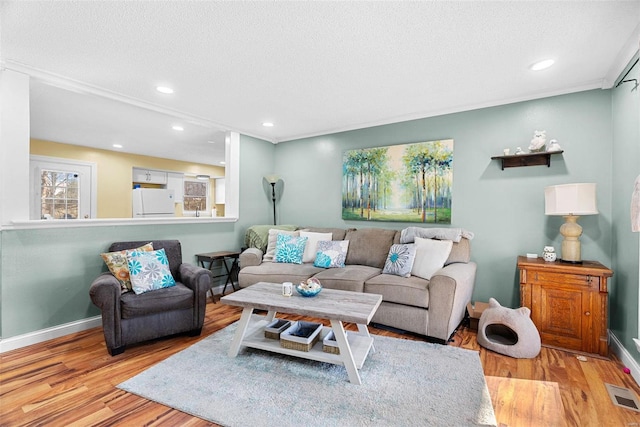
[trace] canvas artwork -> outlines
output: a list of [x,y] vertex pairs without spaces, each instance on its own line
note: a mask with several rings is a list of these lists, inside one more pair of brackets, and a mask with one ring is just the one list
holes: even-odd
[[343,158],[342,203],[342,219],[349,220],[413,222],[451,224],[451,217],[453,170],[453,139],[344,151]]

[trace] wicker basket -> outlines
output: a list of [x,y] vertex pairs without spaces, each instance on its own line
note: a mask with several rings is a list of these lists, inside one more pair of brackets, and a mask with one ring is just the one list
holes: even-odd
[[[299,322],[295,322],[286,330],[280,334],[280,343],[281,347],[295,350],[309,352],[314,345],[318,342],[322,328],[322,324],[300,321]],[[313,330],[308,336],[303,337],[292,335],[301,328],[309,328]]]
[[278,340],[282,332],[291,326],[291,322],[287,320],[283,319],[275,319],[268,324],[265,328],[264,334],[266,338]]
[[[326,336],[323,340],[323,352],[334,354],[340,354],[340,350],[333,331],[331,330]],[[346,331],[345,334],[348,338],[348,334]]]

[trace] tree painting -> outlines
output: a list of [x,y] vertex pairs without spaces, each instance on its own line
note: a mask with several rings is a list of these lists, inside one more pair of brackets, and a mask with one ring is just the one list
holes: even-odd
[[453,139],[345,151],[343,158],[342,207],[342,218],[346,220],[416,222],[451,224]]

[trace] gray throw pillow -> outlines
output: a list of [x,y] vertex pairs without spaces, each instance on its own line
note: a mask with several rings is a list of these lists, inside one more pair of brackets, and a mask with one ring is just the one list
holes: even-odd
[[384,266],[383,273],[396,275],[404,277],[410,277],[416,254],[416,248],[415,244],[393,244],[390,249]]

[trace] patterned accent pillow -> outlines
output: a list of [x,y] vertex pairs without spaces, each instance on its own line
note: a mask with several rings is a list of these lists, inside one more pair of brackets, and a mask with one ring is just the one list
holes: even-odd
[[324,268],[340,268],[345,267],[345,263],[349,241],[347,240],[343,240],[341,241],[319,241],[317,245],[317,251],[314,266]]
[[390,249],[384,266],[383,273],[396,275],[404,277],[410,277],[416,254],[416,248],[415,244],[393,244]]
[[306,237],[292,236],[288,234],[278,233],[276,241],[276,249],[273,261],[277,263],[287,263],[302,264],[303,255],[308,238]]
[[308,239],[303,256],[303,263],[311,263],[315,261],[317,250],[317,243],[320,241],[329,240],[329,241],[333,239],[332,233],[324,233],[304,231],[300,230],[300,237],[307,237]]
[[[101,256],[108,267],[110,272],[117,278],[121,285],[121,289],[123,293],[132,290],[127,258],[127,250],[107,253],[102,253]],[[139,251],[153,251],[153,246],[151,242],[135,249]]]
[[268,231],[268,245],[263,257],[263,262],[273,262],[275,257],[277,238],[278,234],[284,234],[294,236],[299,236],[299,232],[297,231],[282,230],[273,228]]
[[133,291],[138,294],[164,288],[170,287],[175,285],[175,281],[170,272],[168,260],[166,253],[164,249],[148,252],[135,250],[131,251],[127,251],[127,257]]

